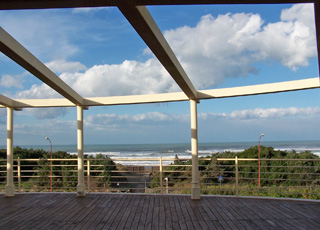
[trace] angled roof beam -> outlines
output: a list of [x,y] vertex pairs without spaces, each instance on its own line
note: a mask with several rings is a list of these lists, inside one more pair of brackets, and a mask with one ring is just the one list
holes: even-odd
[[134,6],[127,3],[128,1],[120,0],[118,7],[140,36],[145,42],[165,68],[176,82],[189,99],[197,99],[197,92],[172,50],[148,10],[145,6]]
[[69,86],[56,75],[25,48],[19,43],[11,36],[0,26],[0,51],[2,52],[14,61],[52,88],[76,105],[82,105],[83,101],[83,98]]
[[[116,6],[118,1],[112,0],[0,0],[0,10],[21,9],[39,9],[62,8],[89,7],[97,7]],[[218,4],[270,4],[293,3],[310,3],[318,1],[316,0],[126,0],[133,5],[181,5]]]
[[[227,88],[207,90],[198,91],[198,96],[199,100],[206,99],[213,99],[245,96],[276,93],[311,89],[320,88],[319,77],[314,78],[274,83],[246,86]],[[106,97],[92,97],[84,99],[84,106],[105,106],[116,105],[135,104],[156,103],[182,101],[188,101],[189,99],[182,91],[177,93],[166,93],[162,94],[140,95],[120,96]],[[14,101],[14,108],[26,108],[57,107],[74,107],[75,105],[68,100],[63,98],[58,99],[18,99]]]
[[320,73],[320,2],[318,1],[317,0],[314,4],[315,18],[316,34],[317,45],[318,57],[318,61],[319,75]]
[[4,106],[5,107],[13,107],[14,105],[14,100],[11,99],[5,96],[0,94],[0,104]]

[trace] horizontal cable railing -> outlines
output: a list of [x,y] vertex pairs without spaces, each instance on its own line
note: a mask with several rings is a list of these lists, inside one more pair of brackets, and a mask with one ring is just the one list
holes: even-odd
[[[260,159],[260,173],[258,166],[259,159],[237,158],[199,158],[199,182],[202,194],[248,196],[266,196],[320,199],[320,159]],[[190,159],[166,159],[162,158],[144,159],[123,159],[106,158],[102,159],[85,159],[84,164],[86,192],[112,192],[135,193],[164,193],[189,194],[192,186],[192,167]],[[65,192],[75,192],[78,181],[77,173],[78,173],[77,159],[15,159],[13,168],[16,192],[42,192],[46,191]],[[4,192],[6,181],[6,160],[0,160],[0,192]],[[147,160],[149,165],[143,165]]]

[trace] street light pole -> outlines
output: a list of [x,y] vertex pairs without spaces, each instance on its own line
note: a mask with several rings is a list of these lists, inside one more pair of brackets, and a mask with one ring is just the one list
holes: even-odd
[[264,134],[262,133],[259,138],[258,151],[258,157],[259,161],[258,162],[259,166],[258,171],[258,186],[260,189],[260,141],[262,136],[264,136]]
[[51,141],[48,137],[44,138],[50,142],[50,157],[51,161],[50,170],[50,192],[52,192],[52,142]]

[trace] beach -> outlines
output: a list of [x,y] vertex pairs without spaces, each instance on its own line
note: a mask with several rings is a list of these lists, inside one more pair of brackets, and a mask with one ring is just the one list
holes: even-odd
[[[135,165],[150,165],[157,164],[160,157],[173,160],[177,156],[181,159],[191,159],[191,143],[168,143],[166,144],[94,144],[84,145],[84,153],[88,155],[93,155],[102,154],[112,158],[120,160],[116,163]],[[258,145],[258,142],[213,142],[211,143],[199,143],[199,157],[205,157],[215,153],[228,151],[235,152],[240,152],[250,147]],[[272,141],[274,142],[266,141],[267,142],[261,141],[261,145],[268,147],[272,147],[276,150],[289,151],[295,150],[297,152],[310,151],[315,154],[320,156],[320,141]],[[77,154],[77,145],[53,145],[53,152],[60,151],[64,151],[73,154]],[[25,146],[19,146],[24,148],[43,149],[50,152],[50,145],[27,145]],[[120,161],[130,158],[131,162]],[[148,161],[144,159],[153,159],[157,161]],[[6,148],[5,146],[1,146],[1,148]],[[162,162],[165,164],[169,162]]]

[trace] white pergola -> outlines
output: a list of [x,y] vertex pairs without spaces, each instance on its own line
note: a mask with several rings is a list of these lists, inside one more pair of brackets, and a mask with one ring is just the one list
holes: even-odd
[[319,0],[0,0],[0,10],[34,9],[90,7],[117,7],[130,23],[178,85],[183,92],[148,95],[138,95],[107,97],[93,97],[85,98],[81,96],[69,86],[2,28],[0,27],[0,51],[64,97],[57,99],[12,99],[0,94],[0,107],[7,108],[7,182],[5,190],[5,197],[14,197],[13,170],[13,111],[25,108],[62,107],[77,107],[77,113],[78,127],[77,132],[78,154],[78,175],[77,196],[85,196],[83,141],[83,110],[91,106],[101,106],[166,102],[181,101],[190,101],[191,119],[192,177],[191,199],[200,199],[200,193],[198,163],[198,147],[197,104],[200,100],[263,94],[319,88],[319,77],[309,79],[231,88],[204,90],[196,90],[186,73],[149,12],[146,5],[188,5],[211,4],[269,4],[292,3],[314,3],[315,13],[318,59],[320,67],[320,5]]

